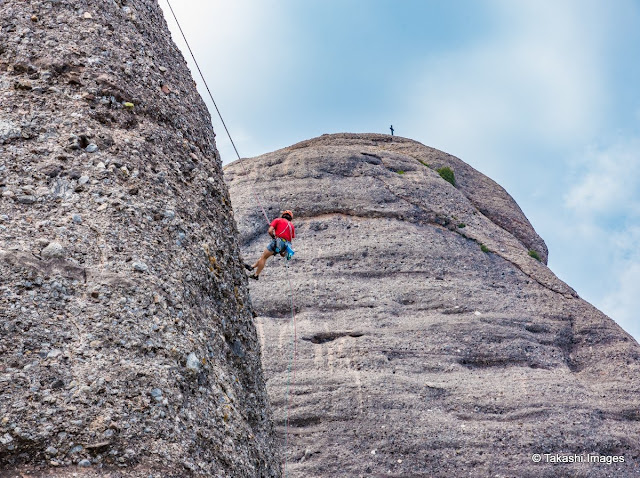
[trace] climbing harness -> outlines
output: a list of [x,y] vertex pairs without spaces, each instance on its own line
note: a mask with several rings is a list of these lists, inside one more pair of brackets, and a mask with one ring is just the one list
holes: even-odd
[[[294,252],[288,241],[282,240],[285,241],[287,279],[289,284],[291,309],[291,320],[293,331],[291,339],[291,346],[292,352],[288,367],[288,374],[286,394],[285,442],[283,466],[283,474],[285,478],[288,476],[286,452],[288,443],[289,410],[291,400],[290,389],[295,387],[295,368],[297,356],[297,331],[293,290],[289,273],[289,260],[293,257]],[[169,0],[166,0],[170,10],[202,80],[235,152],[246,176],[248,172],[241,158],[229,131],[201,70],[193,52],[182,29]],[[253,187],[251,189],[255,200],[260,207],[267,223],[271,224],[263,206]],[[289,213],[293,219],[292,211],[284,211]]]
[[282,238],[279,237],[272,240],[274,256],[280,254],[284,253],[284,257],[285,257],[287,261],[291,260],[295,252],[292,248],[290,242]]

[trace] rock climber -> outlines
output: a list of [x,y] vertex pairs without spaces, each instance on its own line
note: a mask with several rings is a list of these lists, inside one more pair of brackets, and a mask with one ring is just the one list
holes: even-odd
[[289,209],[282,212],[281,217],[273,220],[269,226],[268,233],[271,236],[272,240],[256,263],[252,266],[245,263],[245,268],[252,272],[255,268],[255,272],[249,277],[258,281],[260,274],[265,266],[267,259],[275,254],[279,254],[283,257],[287,256],[289,259],[293,254],[290,244],[295,235],[295,229],[292,223],[293,214]]
[[390,128],[391,133],[392,137],[394,135],[394,131],[395,131],[393,127],[393,125],[391,125]]

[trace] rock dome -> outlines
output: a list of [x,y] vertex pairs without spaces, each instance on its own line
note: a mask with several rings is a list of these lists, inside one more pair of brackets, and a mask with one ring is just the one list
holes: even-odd
[[[251,284],[268,390],[282,437],[289,416],[287,459],[291,477],[371,476],[420,477],[482,476],[502,477],[579,476],[630,476],[639,458],[640,346],[609,318],[582,299],[546,267],[547,248],[513,199],[496,183],[453,156],[408,139],[375,134],[338,134],[322,136],[261,156],[232,163],[224,168],[246,262],[255,260],[267,244],[266,224],[251,190],[263,201],[271,220],[283,209],[293,209],[297,236],[293,244],[296,254],[288,269],[297,315],[295,383],[287,400],[292,329],[285,259],[271,259],[258,281]],[[552,454],[613,457],[610,464],[552,462]],[[448,166],[455,178],[450,183],[438,173]],[[542,455],[539,464],[531,460],[535,454]]]

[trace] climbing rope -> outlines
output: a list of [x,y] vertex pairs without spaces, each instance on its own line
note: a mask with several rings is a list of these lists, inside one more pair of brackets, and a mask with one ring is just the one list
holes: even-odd
[[290,291],[291,313],[293,330],[291,348],[292,354],[289,361],[286,394],[285,435],[284,456],[283,464],[284,477],[287,478],[287,457],[286,453],[288,448],[288,434],[289,420],[290,398],[290,388],[295,387],[295,376],[297,353],[297,330],[295,312],[295,307],[293,290],[289,273],[289,265],[287,261],[286,268],[287,278]]
[[[203,74],[193,52],[174,11],[169,0],[166,0],[173,17],[177,25],[187,47],[197,69],[212,102],[224,128],[246,176],[248,172],[240,156],[235,144],[218,107],[215,101]],[[270,223],[269,219],[263,206],[255,192],[255,188],[252,186],[251,188],[254,198],[259,205],[267,222]]]
[[[293,332],[291,348],[292,352],[288,367],[288,375],[286,393],[285,443],[285,448],[283,466],[284,477],[286,478],[287,474],[287,462],[286,453],[288,442],[289,409],[290,407],[290,388],[295,386],[295,368],[297,356],[297,330],[295,312],[295,306],[293,290],[289,273],[289,266],[287,261],[286,267],[290,293],[291,311]],[[169,0],[166,0],[170,10],[202,80],[235,152],[245,174],[249,174],[240,156],[235,144],[212,94],[193,52],[174,11]],[[260,207],[265,218],[268,224],[271,224],[263,206],[252,185],[251,189],[255,200]]]

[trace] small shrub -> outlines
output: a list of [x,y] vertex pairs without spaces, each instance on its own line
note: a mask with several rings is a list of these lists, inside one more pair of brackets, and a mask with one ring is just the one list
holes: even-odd
[[396,170],[397,174],[398,174],[402,175],[406,173],[405,172],[404,170],[398,170],[397,172]]
[[466,224],[462,223],[460,223],[456,226],[459,228],[463,228],[466,227]]
[[430,168],[430,165],[427,163],[419,159],[418,160],[419,162],[426,167]]
[[443,179],[444,179],[454,186],[455,186],[455,180],[454,171],[450,168],[445,166],[441,168],[437,169],[437,171]]
[[489,248],[486,245],[482,244],[481,243],[481,248],[482,252],[486,253],[490,252]]
[[540,262],[541,262],[541,259],[539,255],[535,250],[532,249],[528,251],[529,256],[530,256]]

